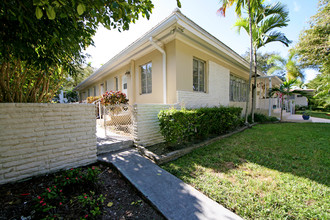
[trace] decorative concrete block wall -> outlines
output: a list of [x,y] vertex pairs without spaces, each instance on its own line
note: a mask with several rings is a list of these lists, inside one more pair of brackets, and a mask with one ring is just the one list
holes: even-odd
[[89,164],[97,161],[96,152],[96,134],[95,109],[93,105],[77,104],[52,104],[18,103],[0,103],[0,184],[15,181],[37,175]]
[[142,145],[147,146],[159,143],[164,142],[164,139],[160,132],[160,130],[158,118],[158,114],[161,110],[165,109],[169,109],[173,105],[155,104],[136,104],[133,106],[134,110],[134,141],[138,144]]

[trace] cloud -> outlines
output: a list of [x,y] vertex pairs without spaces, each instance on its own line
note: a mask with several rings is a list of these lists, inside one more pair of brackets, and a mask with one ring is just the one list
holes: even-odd
[[294,3],[294,11],[296,12],[300,11],[300,7],[301,8],[299,4],[298,6],[298,4],[295,0],[293,3]]

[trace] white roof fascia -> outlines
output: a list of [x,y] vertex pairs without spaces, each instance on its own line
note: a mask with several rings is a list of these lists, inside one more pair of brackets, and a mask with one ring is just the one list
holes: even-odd
[[178,20],[178,24],[194,34],[198,37],[202,39],[226,54],[230,54],[232,58],[239,62],[248,68],[249,68],[249,63],[243,58],[238,54],[226,45],[209,33],[191,20],[185,16],[181,13],[179,15],[178,13],[180,20]]

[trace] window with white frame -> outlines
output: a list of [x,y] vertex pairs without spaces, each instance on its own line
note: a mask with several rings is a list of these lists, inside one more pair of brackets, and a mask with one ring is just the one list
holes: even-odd
[[235,76],[231,75],[230,76],[230,89],[229,91],[230,101],[239,102],[245,102],[246,100],[246,96],[248,89],[248,85],[247,81]]
[[145,64],[141,66],[141,93],[144,94],[152,93],[152,62]]
[[201,59],[194,58],[193,61],[193,91],[204,92],[205,92],[205,61],[199,60]]

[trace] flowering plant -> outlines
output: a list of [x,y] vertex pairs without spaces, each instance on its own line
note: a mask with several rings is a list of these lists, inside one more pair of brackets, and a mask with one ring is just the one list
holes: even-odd
[[[87,193],[82,193],[78,194],[74,193],[76,195],[72,198],[67,195],[71,193],[79,188],[83,190],[87,190],[89,186],[95,185],[99,174],[101,173],[100,169],[96,165],[83,170],[82,168],[71,169],[63,172],[59,175],[55,177],[54,181],[54,185],[45,188],[44,192],[38,195],[35,199],[36,218],[53,219],[62,219],[61,213],[65,210],[73,206],[80,206],[84,208],[83,212],[79,214],[81,219],[92,218],[101,214],[100,206],[103,204],[105,198],[102,194],[98,196],[95,192],[91,190]],[[43,217],[46,215],[46,218]]]
[[110,90],[112,91],[108,91],[103,94],[101,99],[101,103],[106,106],[109,105],[126,104],[127,104],[129,100],[127,99],[126,94],[121,92],[122,91],[114,91]]
[[102,97],[100,96],[89,96],[91,97],[87,97],[87,103],[93,103],[93,102],[98,100]]

